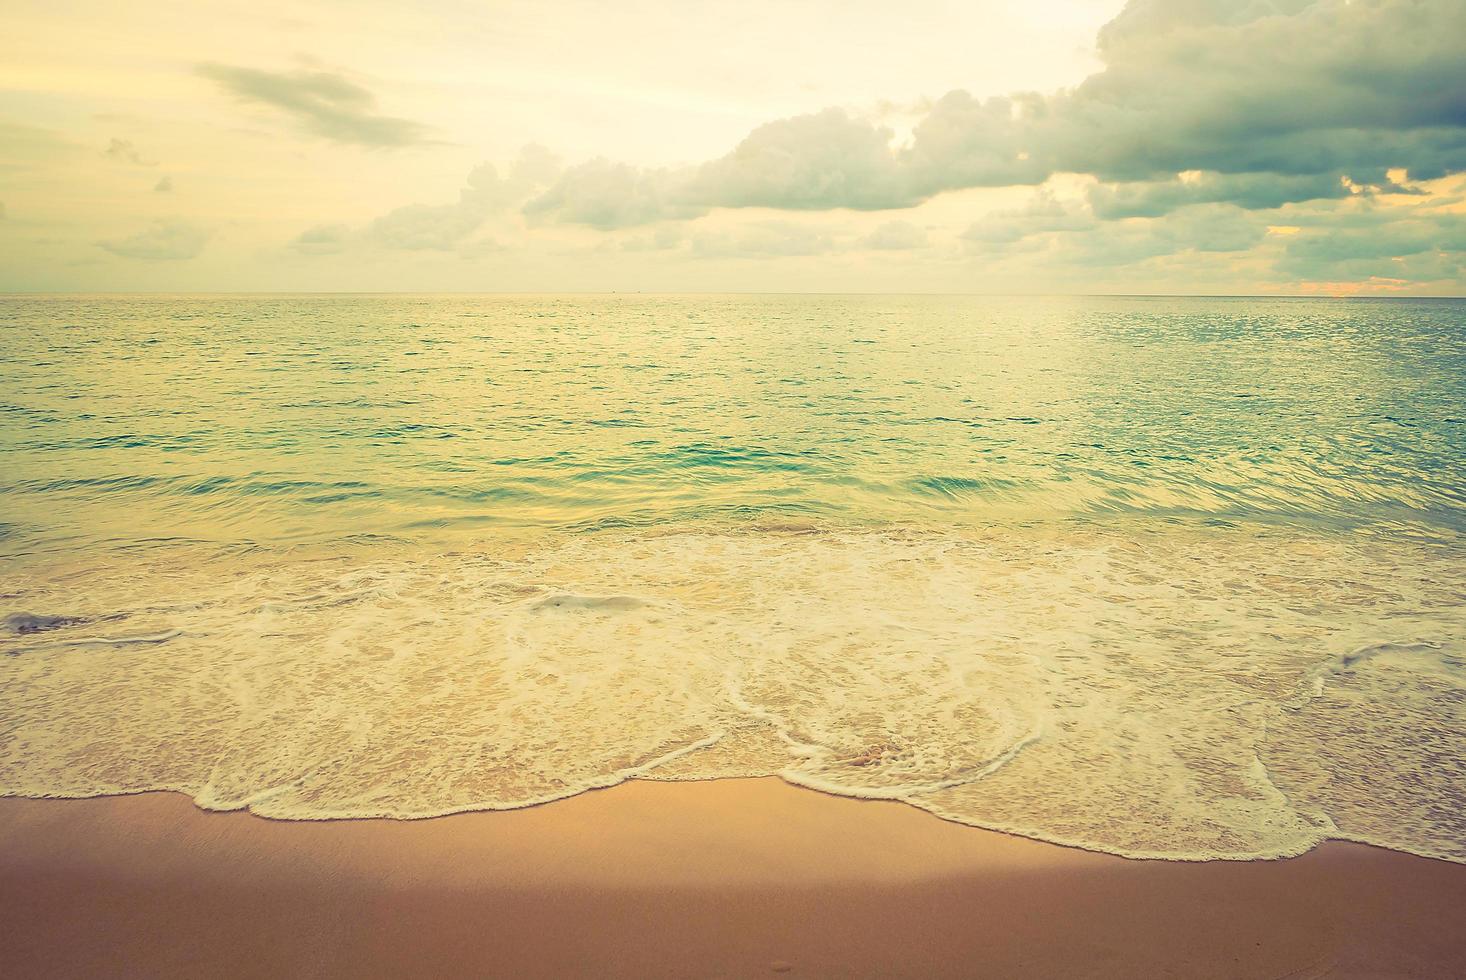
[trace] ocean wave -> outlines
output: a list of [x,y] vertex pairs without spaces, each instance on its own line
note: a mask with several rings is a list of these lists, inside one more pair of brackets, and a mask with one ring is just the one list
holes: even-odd
[[65,618],[52,629],[0,628],[0,792],[62,796],[172,787],[207,805],[283,817],[400,816],[526,805],[629,779],[771,774],[831,792],[906,800],[950,819],[1138,857],[1276,857],[1337,836],[1461,860],[1466,474],[1460,302],[1113,299],[1089,302],[931,297],[169,297],[10,298],[3,356],[0,615]]
[[1337,837],[1465,862],[1466,618],[1460,553],[1437,544],[1289,530],[1153,525],[1008,527],[961,533],[912,527],[859,531],[823,522],[769,523],[738,528],[626,529],[522,538],[494,536],[449,554],[386,538],[361,547],[239,554],[132,569],[31,568],[20,588],[0,581],[0,593],[81,619],[127,616],[126,633],[20,632],[1,633],[0,793],[70,797],[170,787],[190,794],[203,806],[295,819],[378,816],[405,818],[529,805],[634,778],[693,779],[769,774],[829,793],[902,800],[957,821],[1129,856],[1186,860],[1285,856]]

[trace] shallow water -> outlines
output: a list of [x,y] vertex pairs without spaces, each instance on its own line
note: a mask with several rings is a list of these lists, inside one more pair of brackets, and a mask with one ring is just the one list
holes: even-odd
[[552,297],[13,297],[0,299],[0,706],[0,793],[59,797],[173,787],[208,805],[285,817],[408,816],[529,804],[624,780],[773,773],[829,792],[903,799],[955,820],[1128,855],[1189,859],[1286,855],[1336,837],[1466,861],[1466,303],[1451,301],[556,296]]

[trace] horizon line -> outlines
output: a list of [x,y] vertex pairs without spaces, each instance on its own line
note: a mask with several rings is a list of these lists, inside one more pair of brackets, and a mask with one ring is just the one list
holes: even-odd
[[916,296],[982,298],[1072,298],[1242,299],[1373,300],[1466,300],[1466,294],[1332,293],[1136,293],[900,291],[762,290],[349,290],[17,290],[0,290],[0,297],[205,296],[696,296]]

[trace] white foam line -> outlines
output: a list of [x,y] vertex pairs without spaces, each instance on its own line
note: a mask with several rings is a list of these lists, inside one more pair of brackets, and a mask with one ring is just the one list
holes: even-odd
[[[467,812],[488,812],[524,809],[573,797],[592,790],[609,788],[650,773],[658,767],[685,755],[708,748],[720,741],[728,733],[720,732],[683,746],[640,765],[617,771],[556,793],[510,801],[475,801],[438,810],[314,810],[305,814],[286,812],[259,812],[253,804],[277,797],[283,790],[308,782],[308,773],[291,784],[274,787],[238,801],[222,802],[212,798],[206,802],[200,798],[203,790],[169,786],[160,788],[182,792],[192,797],[197,805],[204,809],[223,811],[246,809],[263,818],[293,820],[386,819],[409,820],[427,819]],[[105,792],[85,795],[112,795]]]
[[819,779],[792,769],[781,770],[777,775],[792,784],[835,795],[850,796],[867,799],[887,799],[915,803],[914,797],[974,783],[1002,769],[1027,747],[1041,740],[1042,732],[1032,732],[997,756],[980,769],[951,779],[921,784],[906,784],[896,787],[851,786]]
[[95,646],[100,645],[117,646],[158,644],[186,634],[182,629],[174,629],[155,634],[149,634],[137,636],[111,637],[86,637],[64,640],[59,640],[35,646],[31,649],[41,649],[61,647]]

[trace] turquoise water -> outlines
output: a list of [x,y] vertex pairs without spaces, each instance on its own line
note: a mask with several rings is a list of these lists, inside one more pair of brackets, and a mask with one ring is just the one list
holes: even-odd
[[0,792],[74,796],[166,786],[206,804],[294,817],[414,815],[535,803],[621,780],[769,773],[832,792],[904,799],[957,820],[1140,857],[1240,857],[1292,853],[1334,836],[1466,860],[1466,614],[1466,301],[806,296],[45,296],[0,298],[0,615],[10,616],[0,637]]
[[20,551],[128,546],[151,537],[269,545],[369,533],[438,540],[488,527],[576,528],[781,518],[857,523],[1130,517],[1461,529],[1466,506],[1466,305],[1460,302],[1149,299],[998,300],[936,297],[181,297],[5,299],[1,305],[5,388],[0,437],[11,452],[2,484],[10,549]]

